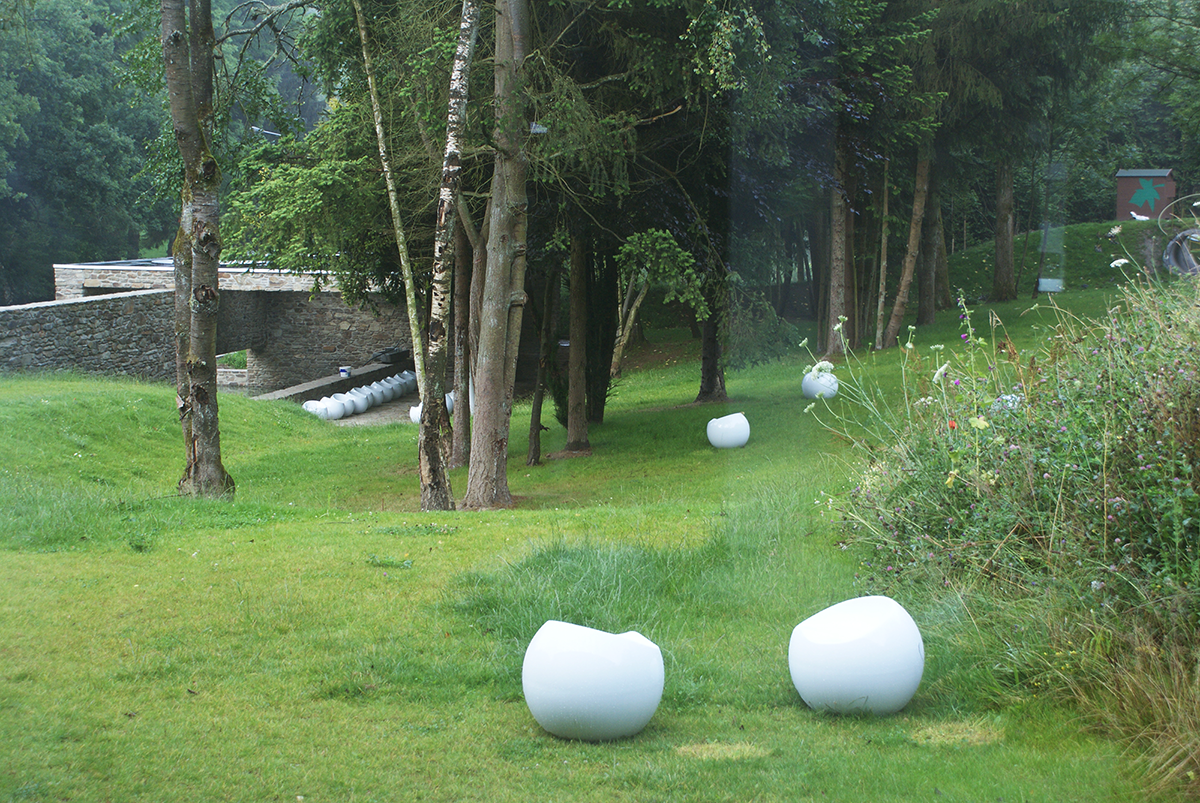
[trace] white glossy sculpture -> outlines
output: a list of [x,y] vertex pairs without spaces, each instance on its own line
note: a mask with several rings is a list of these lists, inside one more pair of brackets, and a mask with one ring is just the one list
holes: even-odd
[[322,406],[319,400],[308,400],[302,403],[302,407],[305,411],[318,416],[321,417]]
[[341,418],[347,414],[345,405],[342,401],[334,399],[330,397],[323,397],[320,401],[321,409],[324,414],[318,413],[321,417],[328,420],[335,420]]
[[824,398],[828,399],[836,396],[839,386],[838,378],[833,373],[812,371],[802,377],[802,392],[805,397],[811,399]]
[[376,381],[370,385],[373,391],[378,391],[381,395],[381,403],[390,402],[395,396],[395,391],[388,385],[381,381]]
[[415,392],[417,388],[416,374],[408,370],[400,372],[399,377],[405,381],[405,394]]
[[445,405],[448,413],[452,414],[454,407],[454,392],[446,393],[445,400]]
[[422,410],[422,404],[412,405],[409,411],[410,419],[412,423],[419,423]]
[[663,659],[659,647],[636,631],[616,634],[551,619],[542,625],[529,644],[523,662],[522,680],[525,699],[531,713],[540,726],[557,737],[590,741],[604,741],[635,735],[646,726],[656,711],[662,696],[665,674]]
[[351,396],[345,393],[334,393],[331,398],[341,402],[345,405],[345,415],[348,416],[358,412],[354,397]]
[[707,438],[715,448],[736,448],[744,446],[748,441],[750,433],[750,425],[744,414],[740,412],[710,420],[707,425]]
[[793,630],[789,648],[789,664],[792,680],[802,699],[811,708],[841,713],[863,711],[881,715],[897,712],[909,702],[919,686],[924,666],[924,646],[918,627],[908,613],[899,603],[886,596],[869,596],[849,600],[827,608],[803,621]]
[[371,404],[371,402],[369,394],[364,393],[361,388],[354,388],[346,394],[352,399],[355,413],[363,413]]

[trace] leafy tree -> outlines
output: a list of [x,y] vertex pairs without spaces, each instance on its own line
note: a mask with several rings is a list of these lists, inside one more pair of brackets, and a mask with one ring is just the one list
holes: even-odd
[[120,81],[118,57],[128,46],[113,30],[110,14],[115,5],[99,1],[40,0],[35,7],[22,3],[19,14],[0,13],[8,22],[0,32],[0,303],[20,303],[53,298],[52,263],[136,258],[144,238],[151,241],[164,239],[171,217],[170,210],[148,198],[149,183],[138,175],[144,165],[143,147],[157,133],[156,108]]

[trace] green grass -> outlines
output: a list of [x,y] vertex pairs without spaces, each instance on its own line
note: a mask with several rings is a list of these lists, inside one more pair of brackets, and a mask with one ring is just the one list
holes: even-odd
[[[182,452],[171,387],[127,381],[40,375],[0,378],[0,782],[0,800],[442,800],[1118,801],[1135,794],[1117,743],[1085,734],[1073,715],[1033,697],[999,703],[993,689],[976,689],[1000,646],[976,638],[970,610],[906,599],[924,629],[928,658],[923,686],[905,712],[886,718],[838,718],[808,711],[789,682],[786,647],[793,625],[830,604],[871,590],[858,575],[865,559],[823,515],[823,497],[846,489],[854,456],[804,412],[799,387],[806,354],[728,374],[729,403],[692,406],[699,374],[686,345],[678,362],[626,374],[592,439],[593,457],[523,465],[529,406],[515,409],[509,478],[517,509],[474,514],[419,514],[415,427],[337,427],[292,406],[221,396],[224,461],[238,484],[236,502],[187,501],[173,497]],[[663,703],[646,731],[609,745],[562,742],[538,729],[520,697],[520,658],[532,630],[549,617],[644,633],[663,647],[668,673]],[[741,409],[752,421],[752,439],[744,450],[714,451],[703,437],[707,419]],[[1031,349],[1045,336],[1027,302],[999,308],[1016,343]],[[899,382],[895,352],[864,357],[860,367],[889,387]],[[957,317],[945,314],[920,342],[957,338]],[[556,424],[543,438],[544,452],[561,450],[565,434]],[[1103,307],[1102,290],[1062,296]]]

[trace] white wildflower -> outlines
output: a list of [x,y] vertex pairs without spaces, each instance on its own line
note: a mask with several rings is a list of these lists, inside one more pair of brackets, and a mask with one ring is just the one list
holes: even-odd
[[812,369],[811,373],[830,373],[834,371],[834,366],[830,361],[821,360]]
[[813,402],[806,406],[803,411],[805,413],[809,413],[815,406],[815,402]]
[[799,347],[803,348],[807,347],[808,342],[808,338],[805,338],[804,340],[800,342]]
[[939,383],[943,379],[949,366],[949,362],[945,362],[940,368],[938,368],[933,377],[933,383]]
[[930,350],[935,351],[940,351],[944,349],[944,344],[937,344],[929,346]]
[[1130,260],[1125,258],[1119,258],[1110,263],[1110,268],[1117,268],[1125,265],[1130,263]]
[[1120,234],[1122,229],[1121,225],[1117,225],[1110,229],[1107,235],[1110,238],[1115,237]]

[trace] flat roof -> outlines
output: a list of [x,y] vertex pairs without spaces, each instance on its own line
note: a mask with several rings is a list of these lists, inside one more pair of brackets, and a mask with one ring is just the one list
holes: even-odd
[[1165,178],[1170,176],[1173,171],[1172,169],[1122,169],[1117,171],[1116,177],[1150,177]]

